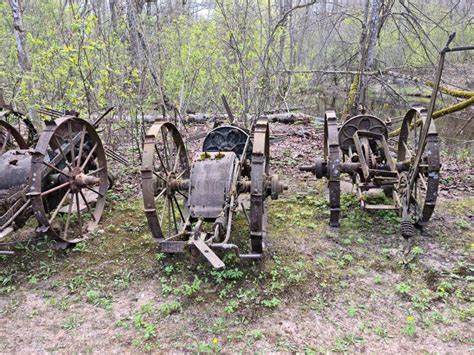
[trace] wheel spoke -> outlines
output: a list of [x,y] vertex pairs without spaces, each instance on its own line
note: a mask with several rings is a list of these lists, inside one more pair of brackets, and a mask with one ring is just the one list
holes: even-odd
[[70,183],[68,182],[66,182],[51,189],[41,193],[41,197],[42,197],[46,196],[67,186],[69,186]]
[[52,169],[65,176],[69,178],[70,176],[71,175],[67,174],[61,170],[54,166],[44,161],[43,160],[43,164],[50,168],[51,169]]
[[167,205],[165,202],[163,205],[162,212],[160,218],[160,226],[163,226],[163,223],[165,212]]
[[184,170],[180,173],[177,175],[175,179],[178,179],[182,177],[187,171],[187,169]]
[[171,205],[173,221],[175,234],[178,233],[178,229],[176,221],[175,211],[173,201],[173,199],[170,199],[170,205]]
[[155,150],[160,161],[161,165],[163,168],[166,174],[168,173],[168,170],[162,158],[158,148],[155,143]]
[[62,155],[64,159],[65,164],[67,165],[70,170],[72,170],[71,168],[71,164],[70,164],[66,155],[62,149],[61,145],[56,135],[54,135],[54,138],[60,152],[60,155]]
[[105,167],[100,167],[102,168],[99,168],[93,171],[91,171],[84,175],[88,176],[91,176],[105,169],[103,168]]
[[424,189],[427,190],[428,186],[427,185],[426,179],[424,177],[420,172],[419,174],[419,178],[422,184]]
[[173,198],[178,209],[181,219],[181,220],[184,224],[185,221],[184,216],[180,207],[177,199],[176,196],[173,196]]
[[169,172],[171,167],[170,168],[169,155],[169,150],[168,145],[167,134],[165,134],[163,129],[161,130],[163,142],[163,148],[166,164],[167,162],[166,168],[167,168]]
[[69,226],[70,218],[72,210],[72,203],[73,205],[72,196],[72,191],[70,194],[70,200],[71,200],[68,208],[68,212],[66,220],[66,223],[63,235],[63,239],[67,240],[67,235]]
[[81,170],[84,170],[87,165],[92,157],[94,153],[98,146],[98,142],[96,142],[91,150],[88,155],[86,159],[81,167]]
[[53,221],[56,217],[59,212],[59,211],[69,195],[71,191],[69,188],[54,211],[51,217],[48,222],[49,222],[49,225],[51,225]]
[[168,206],[168,216],[167,220],[168,232],[168,237],[172,236],[171,235],[171,209],[169,205],[170,203],[169,198],[166,199]]
[[171,171],[175,172],[176,170],[179,159],[180,154],[181,152],[181,148],[182,146],[180,145],[177,152],[173,166],[173,170]]
[[175,191],[182,196],[187,200],[188,198],[188,196],[180,191],[178,190]]
[[68,128],[69,138],[70,142],[69,143],[71,152],[72,162],[72,166],[75,166],[75,146],[72,134],[72,128],[71,123],[72,122],[68,121]]
[[89,186],[85,186],[87,189],[95,193],[101,197],[104,197],[104,194],[103,194],[98,191],[97,191]]
[[166,192],[167,188],[165,188],[155,197],[155,201],[159,199],[161,196],[162,198],[162,195]]
[[91,217],[95,220],[93,221],[97,221],[91,208],[89,204],[89,203],[84,195],[85,194],[81,191],[83,190],[79,190],[79,192],[82,198],[85,203],[88,210],[91,215]]
[[79,195],[76,191],[75,197],[76,201],[76,205],[78,218],[80,234],[81,237],[82,235],[82,220],[80,208],[79,197]]
[[407,157],[411,159],[413,156],[413,155],[407,145],[405,141],[402,142],[405,148],[406,152],[407,154],[408,152],[409,157]]
[[153,170],[153,174],[159,178],[166,183],[167,181],[167,180],[154,171]]
[[86,126],[84,125],[82,130],[80,144],[79,151],[78,155],[77,162],[76,166],[79,167],[81,164],[82,153],[83,153],[84,142],[86,131]]

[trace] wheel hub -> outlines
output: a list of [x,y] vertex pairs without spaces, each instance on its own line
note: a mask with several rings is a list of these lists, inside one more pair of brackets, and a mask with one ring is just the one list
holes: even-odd
[[70,182],[71,189],[73,192],[77,192],[83,188],[88,187],[96,186],[100,184],[100,178],[92,176],[86,175],[82,170],[82,169],[76,167],[72,171]]

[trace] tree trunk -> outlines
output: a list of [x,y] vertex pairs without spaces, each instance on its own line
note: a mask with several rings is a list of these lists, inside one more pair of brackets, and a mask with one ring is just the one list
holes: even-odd
[[365,56],[366,42],[368,30],[368,20],[370,0],[365,0],[364,13],[364,18],[362,24],[361,32],[359,42],[359,56],[360,60],[358,73],[354,75],[348,96],[346,100],[345,105],[343,111],[341,115],[342,119],[345,120],[353,116],[357,113],[357,105],[359,101],[360,97],[360,93],[359,89],[361,84],[361,76],[360,74],[363,70],[363,65]]
[[380,0],[372,0],[369,24],[369,30],[366,44],[364,44],[364,53],[361,60],[361,70],[360,81],[355,104],[357,115],[365,110],[366,102],[366,95],[369,78],[364,72],[373,70],[375,65],[375,48],[377,41],[380,28],[380,20],[381,22],[380,13]]
[[117,26],[117,19],[116,4],[116,0],[109,0],[109,6],[111,17],[111,21],[113,29],[116,30]]
[[138,33],[137,14],[136,8],[133,0],[126,0],[127,17],[128,27],[129,27],[130,53],[131,64],[133,68],[138,68],[141,74],[142,64],[140,54],[140,49]]
[[22,76],[26,76],[26,81],[28,93],[27,92],[29,106],[28,111],[31,118],[36,121],[37,117],[36,113],[34,109],[32,97],[33,93],[33,86],[31,80],[28,75],[31,69],[31,66],[29,60],[26,43],[26,37],[25,33],[23,29],[22,14],[21,4],[20,0],[8,0],[12,11],[13,23],[13,27],[15,35],[19,66],[22,72]]

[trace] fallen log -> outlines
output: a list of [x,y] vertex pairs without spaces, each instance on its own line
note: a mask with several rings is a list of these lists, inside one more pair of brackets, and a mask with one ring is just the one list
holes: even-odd
[[285,113],[270,114],[262,116],[265,117],[271,122],[276,122],[286,124],[293,124],[299,122],[303,122],[301,123],[308,124],[312,120],[312,116],[307,115],[299,112],[294,113],[290,112],[283,112]]
[[[459,111],[468,107],[474,104],[474,96],[473,96],[469,98],[469,99],[448,107],[444,108],[433,113],[432,118],[435,119],[446,115],[452,113]],[[389,136],[392,137],[396,136],[400,134],[401,128],[399,128],[389,133]],[[420,125],[422,121],[423,120],[419,119],[416,122],[417,125]]]

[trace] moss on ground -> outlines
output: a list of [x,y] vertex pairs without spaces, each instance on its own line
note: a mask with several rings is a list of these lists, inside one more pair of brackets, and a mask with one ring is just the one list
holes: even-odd
[[[267,257],[261,262],[244,262],[229,254],[224,256],[227,267],[224,271],[215,271],[206,263],[189,255],[168,256],[159,252],[150,235],[139,199],[116,199],[110,203],[99,230],[87,241],[65,251],[52,250],[45,240],[22,247],[14,257],[2,257],[0,268],[2,314],[15,318],[17,307],[13,301],[26,293],[38,293],[52,309],[79,310],[62,322],[64,327],[74,329],[79,335],[81,327],[80,308],[87,306],[103,310],[119,336],[118,342],[142,350],[171,350],[213,351],[234,349],[299,350],[305,350],[305,342],[281,335],[273,337],[274,330],[261,320],[279,318],[279,314],[305,315],[300,322],[308,322],[315,317],[322,322],[335,314],[342,330],[355,320],[360,326],[355,333],[339,332],[337,338],[323,340],[317,347],[309,334],[306,343],[309,349],[320,351],[348,351],[359,349],[361,343],[400,337],[409,342],[420,336],[438,337],[440,341],[457,344],[468,344],[470,340],[464,329],[473,317],[470,256],[458,245],[472,243],[468,229],[454,222],[445,224],[435,221],[431,225],[431,239],[421,235],[417,239],[408,262],[402,262],[397,253],[401,242],[398,232],[399,217],[393,212],[363,212],[358,207],[359,203],[353,195],[343,194],[341,226],[337,232],[328,227],[328,206],[320,187],[270,203]],[[150,289],[154,296],[146,302],[127,304],[131,309],[127,316],[118,316],[117,310],[129,293]],[[248,245],[248,229],[245,218],[240,214],[235,220],[233,239],[241,246]],[[460,256],[453,260],[447,272],[425,262],[442,256],[456,246]],[[449,214],[472,213],[472,198],[451,203],[447,210]],[[163,324],[175,328],[170,333],[162,329]],[[451,235],[453,228],[460,233],[456,236]],[[402,323],[396,325],[392,319],[397,319]],[[444,247],[430,249],[438,244]]]

